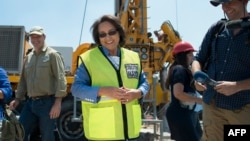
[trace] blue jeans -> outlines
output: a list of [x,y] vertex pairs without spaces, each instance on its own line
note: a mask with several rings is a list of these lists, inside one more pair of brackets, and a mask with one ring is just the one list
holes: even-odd
[[56,119],[50,119],[49,113],[54,103],[55,99],[55,97],[49,97],[45,98],[39,99],[36,100],[28,99],[21,112],[19,120],[22,125],[23,125],[25,132],[25,136],[24,141],[29,141],[29,137],[36,127],[39,126],[42,138],[42,141],[55,141],[54,131],[55,127]]

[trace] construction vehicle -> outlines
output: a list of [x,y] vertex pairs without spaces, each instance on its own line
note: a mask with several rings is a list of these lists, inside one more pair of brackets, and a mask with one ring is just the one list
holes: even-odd
[[[143,109],[149,113],[154,109],[154,118],[156,118],[156,106],[167,103],[169,100],[169,95],[167,90],[163,90],[159,80],[154,78],[172,62],[172,49],[175,43],[179,42],[181,40],[177,31],[176,32],[169,21],[163,22],[159,30],[154,31],[154,34],[157,38],[156,43],[152,37],[152,33],[148,32],[147,18],[147,0],[115,0],[115,15],[119,17],[126,31],[126,39],[125,48],[138,52],[141,57],[142,67],[147,76],[148,80],[151,85],[151,89],[144,101],[147,103]],[[70,90],[72,84],[74,80],[74,74],[77,68],[77,64],[78,56],[95,45],[91,43],[83,43],[78,46],[75,51],[72,52],[72,65],[70,70],[65,73],[67,81],[67,97],[63,99],[61,114],[57,121],[57,127],[61,140],[66,141],[73,141],[84,140],[83,125],[78,123],[82,121],[81,106],[80,101],[73,97]],[[20,74],[26,52],[31,48],[27,34],[24,26],[0,26],[0,45],[1,49],[0,56],[0,65],[7,71],[13,90],[14,95],[20,78]]]

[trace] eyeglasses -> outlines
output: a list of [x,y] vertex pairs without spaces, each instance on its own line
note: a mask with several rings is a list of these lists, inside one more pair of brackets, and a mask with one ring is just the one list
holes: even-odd
[[99,33],[99,37],[101,38],[105,38],[107,35],[112,36],[116,34],[117,32],[117,30],[113,30],[111,31],[107,32],[109,33]]

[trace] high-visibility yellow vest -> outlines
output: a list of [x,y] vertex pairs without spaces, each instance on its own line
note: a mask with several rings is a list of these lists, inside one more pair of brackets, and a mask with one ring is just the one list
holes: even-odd
[[[122,104],[118,100],[107,97],[101,96],[99,103],[94,103],[82,101],[82,106],[83,120],[85,135],[88,139],[93,140],[118,140],[131,139],[139,137],[141,126],[141,108],[139,103],[137,99],[132,101],[127,104]],[[140,72],[141,74],[141,66],[139,57],[137,53],[127,49],[121,48],[121,56],[120,60],[121,67],[118,71],[113,67],[111,63],[105,55],[103,55],[99,47],[97,47],[84,53],[80,56],[86,67],[91,79],[91,86],[110,86],[119,87],[123,86],[127,88],[131,88],[135,89],[138,87]]]

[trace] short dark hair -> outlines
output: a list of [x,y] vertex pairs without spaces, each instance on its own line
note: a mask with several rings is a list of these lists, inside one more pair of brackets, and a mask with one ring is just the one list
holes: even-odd
[[92,35],[93,39],[96,44],[101,45],[98,31],[98,28],[100,24],[107,21],[108,22],[112,24],[116,29],[119,33],[120,37],[119,45],[122,46],[125,44],[125,32],[123,26],[122,26],[119,18],[115,16],[111,15],[104,15],[102,16],[94,22],[92,26],[91,25]]

